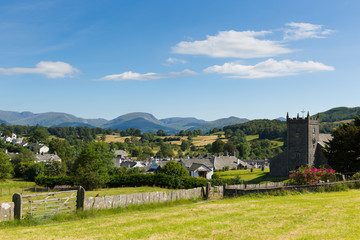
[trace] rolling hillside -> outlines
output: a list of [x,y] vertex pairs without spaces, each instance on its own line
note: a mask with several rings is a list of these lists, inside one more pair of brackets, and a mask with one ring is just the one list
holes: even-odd
[[345,107],[336,107],[338,108],[333,108],[327,111],[323,112],[320,113],[320,118],[321,122],[334,122],[346,120],[352,120],[354,116],[356,116],[360,114],[360,107],[349,108]]

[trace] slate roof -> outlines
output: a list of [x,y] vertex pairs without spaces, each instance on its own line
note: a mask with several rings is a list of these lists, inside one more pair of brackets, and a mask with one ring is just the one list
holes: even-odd
[[54,154],[35,154],[36,162],[46,162],[52,160],[56,161],[60,161],[61,163],[61,159],[58,155]]
[[134,167],[137,163],[136,162],[128,161],[123,161],[122,163],[121,161],[120,167],[125,167],[130,168]]
[[323,147],[325,147],[326,143],[327,142],[333,138],[331,134],[319,134],[319,139],[318,143]]
[[182,159],[181,161],[185,166],[188,169],[195,163],[203,165],[210,169],[214,168],[213,167],[213,160],[208,158],[195,158],[191,159]]
[[207,169],[207,172],[209,172],[212,170],[210,169],[203,164],[199,163],[193,163],[189,169],[189,171],[193,172],[200,168],[201,167],[203,167]]
[[121,150],[116,150],[114,153],[116,157],[119,156],[123,157],[127,157],[129,155],[125,152],[127,151]]

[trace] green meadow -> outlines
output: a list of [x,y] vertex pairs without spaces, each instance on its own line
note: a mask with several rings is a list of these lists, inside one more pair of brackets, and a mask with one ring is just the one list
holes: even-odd
[[100,211],[92,217],[77,220],[65,221],[54,221],[37,225],[19,224],[0,224],[0,233],[1,239],[26,239],[358,239],[360,235],[360,190],[351,190],[342,192],[318,193],[307,193],[283,196],[271,196],[265,195],[241,197],[233,199],[227,199],[183,205],[146,208],[142,210],[117,212],[113,211],[104,215],[104,211]]
[[222,172],[217,172],[221,178],[227,179],[228,178],[233,178],[240,177],[240,179],[246,182],[251,183],[259,183],[265,180],[269,172],[269,169],[264,169],[264,171],[263,171],[260,169],[254,168],[252,173],[250,169],[235,170],[231,170]]

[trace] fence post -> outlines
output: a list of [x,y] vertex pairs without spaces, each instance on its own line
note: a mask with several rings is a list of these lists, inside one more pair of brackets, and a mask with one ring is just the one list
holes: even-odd
[[223,198],[227,195],[225,194],[228,184],[225,183],[223,186]]
[[77,210],[83,209],[84,208],[85,194],[85,190],[84,188],[80,186],[77,193],[77,199],[76,206]]
[[14,209],[14,219],[21,219],[22,217],[22,196],[20,194],[16,193],[13,195]]
[[211,183],[209,182],[207,182],[206,185],[206,199],[210,198],[209,197],[209,195],[211,187]]

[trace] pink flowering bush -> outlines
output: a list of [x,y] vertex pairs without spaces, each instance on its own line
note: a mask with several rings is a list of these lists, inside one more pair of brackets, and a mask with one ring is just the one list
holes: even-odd
[[335,170],[331,169],[322,168],[318,169],[314,167],[308,166],[304,166],[306,167],[301,167],[296,170],[292,171],[291,171],[289,176],[292,182],[293,182],[298,185],[318,184],[320,180],[321,181],[328,182],[332,182],[336,180],[336,175],[340,175]]

